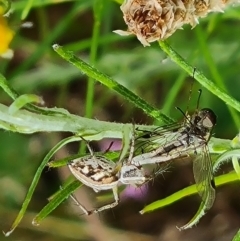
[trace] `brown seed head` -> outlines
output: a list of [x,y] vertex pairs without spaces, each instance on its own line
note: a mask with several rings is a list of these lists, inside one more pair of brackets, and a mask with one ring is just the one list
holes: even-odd
[[128,27],[127,31],[117,30],[113,32],[123,35],[127,35],[132,34],[136,35],[140,42],[145,46],[149,46],[149,43],[159,40],[163,40],[167,38],[173,34],[177,29],[181,29],[184,24],[189,24],[194,28],[198,23],[198,17],[204,17],[210,12],[223,12],[225,4],[236,0],[125,0],[121,7],[120,7],[123,13],[123,17]]

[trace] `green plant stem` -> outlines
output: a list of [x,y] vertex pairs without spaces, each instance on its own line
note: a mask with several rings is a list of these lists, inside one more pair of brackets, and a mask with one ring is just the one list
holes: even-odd
[[28,0],[27,3],[26,3],[21,15],[21,20],[24,20],[27,16],[29,12],[30,11],[33,4],[34,0]]
[[148,115],[161,122],[168,124],[173,122],[173,120],[169,117],[164,114],[159,110],[151,106],[138,96],[130,91],[125,87],[121,85],[112,79],[111,78],[93,67],[92,67],[77,57],[71,52],[70,51],[66,51],[60,46],[56,44],[54,46],[53,44],[53,49],[64,59],[79,69],[85,74],[90,77],[98,81],[108,87],[108,88],[113,90],[120,94],[126,99],[131,102],[137,107],[141,109]]
[[[94,23],[92,37],[91,41],[90,56],[90,64],[94,66],[96,62],[97,54],[97,52],[99,41],[100,27],[103,4],[101,0],[95,0],[94,3],[93,7],[94,17]],[[89,77],[87,83],[87,93],[86,98],[85,113],[85,117],[90,118],[92,117],[93,113],[94,92],[95,81],[93,78]],[[79,153],[84,153],[85,147],[85,145],[82,141],[80,144]]]
[[[33,113],[29,111],[25,110],[19,110],[12,115],[9,111],[9,107],[4,105],[0,104],[0,128],[10,131],[27,134],[38,132],[58,132],[62,131],[75,133],[81,135],[95,135],[101,138],[100,136],[104,137],[103,136],[111,138],[121,138],[122,136],[121,132],[124,124],[118,123],[104,122],[87,118],[80,117],[76,115],[69,114],[68,116],[51,116],[40,114]],[[6,124],[9,128],[3,125]]]
[[[103,6],[102,0],[95,0],[93,8],[94,14],[94,22],[92,38],[91,44],[90,55],[90,64],[94,66],[96,62],[98,45],[99,42],[100,26],[102,14]],[[91,78],[88,78],[87,92],[86,105],[86,112],[85,117],[91,118],[92,116],[93,109],[94,89],[95,80]]]
[[[203,55],[210,70],[212,76],[215,81],[219,87],[226,91],[227,91],[225,85],[221,76],[219,72],[207,45],[207,41],[200,25],[195,29],[195,31],[198,41],[200,50]],[[229,106],[227,106],[228,109],[232,117],[236,127],[238,129],[240,125],[240,119],[239,119],[237,111],[233,109]]]
[[[200,71],[196,70],[195,70],[194,74],[194,78],[203,86],[211,92],[222,100],[228,105],[240,112],[240,103],[235,99],[229,96],[226,92],[219,88],[212,82],[203,75]],[[173,61],[183,69],[190,75],[192,75],[194,70],[194,68],[189,64],[177,53],[164,41],[159,41],[159,45],[162,49],[172,60]]]
[[[99,140],[105,138],[122,138],[122,133],[124,126],[129,125],[130,128],[133,124],[126,124],[110,122],[102,121],[86,118],[71,114],[59,115],[56,107],[56,115],[49,115],[34,113],[27,110],[20,109],[12,114],[11,111],[9,113],[9,107],[4,105],[0,104],[0,129],[26,134],[30,134],[38,132],[70,132],[75,134],[84,136],[85,139],[90,140]],[[157,127],[156,126],[136,125],[136,127],[142,130],[151,130]]]

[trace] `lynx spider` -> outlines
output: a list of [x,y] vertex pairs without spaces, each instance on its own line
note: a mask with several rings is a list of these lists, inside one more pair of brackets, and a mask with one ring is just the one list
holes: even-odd
[[113,208],[118,205],[119,201],[118,190],[118,184],[121,183],[127,185],[129,184],[139,186],[151,179],[145,175],[144,170],[139,166],[132,165],[131,161],[132,161],[134,153],[134,143],[135,145],[134,133],[135,129],[133,125],[133,129],[132,136],[130,142],[130,148],[129,155],[127,159],[120,154],[119,160],[115,164],[112,160],[108,160],[106,157],[99,155],[94,155],[93,151],[87,142],[86,143],[90,154],[73,160],[68,163],[68,166],[72,174],[81,182],[85,185],[91,188],[96,192],[104,190],[113,190],[114,202],[105,205],[99,208],[89,211],[81,204],[78,201],[78,200],[71,195],[71,197],[74,201],[87,216],[93,213],[97,213],[107,209]]

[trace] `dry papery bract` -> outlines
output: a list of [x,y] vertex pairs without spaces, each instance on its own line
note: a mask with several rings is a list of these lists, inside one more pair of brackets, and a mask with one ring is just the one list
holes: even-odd
[[181,29],[184,24],[189,24],[194,28],[198,22],[198,17],[205,17],[208,13],[213,12],[222,12],[225,6],[230,3],[237,2],[234,0],[125,0],[121,7],[120,7],[123,13],[123,17],[128,27],[127,31],[119,30],[113,31],[118,34],[123,35],[135,34],[141,43],[145,46],[149,46],[149,43],[159,40],[163,40],[167,38],[173,34],[177,29]]

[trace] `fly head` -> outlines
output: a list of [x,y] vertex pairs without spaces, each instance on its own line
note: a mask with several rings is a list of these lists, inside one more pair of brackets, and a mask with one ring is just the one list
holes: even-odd
[[195,134],[203,137],[208,136],[210,135],[211,131],[216,124],[217,119],[216,115],[211,109],[207,108],[204,108],[202,109],[194,115],[192,121],[191,120],[192,127],[194,131],[193,131]]

